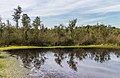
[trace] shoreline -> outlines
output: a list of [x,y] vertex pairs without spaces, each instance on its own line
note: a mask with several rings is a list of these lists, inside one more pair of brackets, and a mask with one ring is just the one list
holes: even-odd
[[12,46],[4,47],[0,47],[0,51],[8,50],[12,50],[23,49],[69,49],[72,48],[70,49],[75,48],[101,48],[106,49],[104,48],[115,49],[120,49],[120,46],[112,45],[81,45],[79,46]]

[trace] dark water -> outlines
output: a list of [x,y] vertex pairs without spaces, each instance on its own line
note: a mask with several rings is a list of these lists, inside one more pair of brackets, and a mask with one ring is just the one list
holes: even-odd
[[36,50],[15,50],[9,51],[9,54],[13,57],[14,57],[19,61],[19,65],[23,67],[24,68],[29,69],[29,72],[26,74],[30,76],[28,77],[35,78],[120,78],[120,50],[106,49],[36,49],[38,50],[34,49]]

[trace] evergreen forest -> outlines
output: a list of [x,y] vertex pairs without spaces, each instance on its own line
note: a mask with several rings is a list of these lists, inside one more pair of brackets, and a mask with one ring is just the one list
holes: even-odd
[[52,27],[54,28],[49,28],[41,22],[45,20],[41,20],[39,16],[36,16],[32,22],[31,19],[28,14],[24,14],[22,13],[22,9],[19,5],[15,10],[14,8],[13,20],[15,23],[15,25],[13,25],[8,21],[10,20],[6,20],[6,22],[3,22],[1,17],[0,19],[0,46],[17,45],[26,45],[43,46],[63,46],[86,45],[92,45],[107,44],[120,45],[120,28],[117,28],[110,25],[101,24],[97,23],[96,25],[92,25],[78,26],[76,25],[77,21],[77,19],[73,19],[69,21],[67,26],[63,25],[64,24],[60,24],[57,26]]

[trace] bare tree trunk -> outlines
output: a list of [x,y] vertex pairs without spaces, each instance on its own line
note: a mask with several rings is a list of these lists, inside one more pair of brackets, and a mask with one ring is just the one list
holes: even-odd
[[26,42],[28,39],[28,33],[27,35],[28,30],[27,28],[24,32],[24,38]]
[[18,30],[18,20],[16,20],[16,27]]

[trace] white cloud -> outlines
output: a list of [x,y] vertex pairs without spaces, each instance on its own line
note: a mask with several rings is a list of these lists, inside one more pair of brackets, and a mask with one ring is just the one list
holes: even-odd
[[104,19],[108,17],[99,17],[97,18],[90,18],[86,20],[81,21],[81,23],[85,23],[92,22],[97,22],[95,23],[99,22],[99,21]]
[[13,8],[17,7],[19,5],[22,7],[24,12],[27,13],[32,16],[50,16],[59,15],[72,12],[73,11],[79,12],[81,13],[88,10],[89,8],[90,10],[93,6],[97,5],[96,4],[99,0],[98,1],[88,0],[40,0],[42,1],[38,0],[2,0],[0,3],[0,15],[8,17],[10,16],[11,13],[12,15],[13,9]]
[[36,4],[39,6],[34,6],[36,7],[30,8],[32,9],[27,12],[29,15],[34,15],[32,16],[36,15],[41,16],[46,16],[59,15],[67,13],[74,11],[79,8],[84,8],[84,4],[87,4],[92,2],[94,1],[88,0],[51,0],[47,2],[42,4],[40,3]]
[[119,6],[120,8],[120,5],[115,3],[115,4],[113,4],[114,2],[112,1],[118,1],[116,0],[107,1],[99,0],[2,0],[0,3],[0,15],[4,16],[5,14],[6,18],[8,14],[8,16],[13,12],[12,10],[19,5],[22,7],[24,12],[27,13],[32,16],[36,15],[40,16],[44,16],[59,15],[71,12],[73,11],[81,13],[100,13],[104,12],[102,13],[107,12],[116,12],[120,11]]
[[[19,5],[26,9],[30,7],[34,4],[35,4],[35,1],[33,0],[28,0],[30,1],[26,0],[0,0],[0,15],[5,18],[10,18],[14,11],[13,9],[17,7]],[[31,5],[31,3],[32,3],[32,4]]]
[[89,13],[102,13],[106,14],[104,13],[115,12],[120,12],[120,4],[116,5],[107,6],[100,8],[102,7],[96,8],[94,9],[89,11]]
[[[23,13],[27,13],[30,17],[39,16],[47,17],[52,16],[60,15],[65,14],[77,13],[79,15],[77,16],[82,16],[84,14],[89,14],[87,15],[96,13],[101,14],[103,14],[111,12],[120,12],[120,4],[119,0],[0,0],[0,17],[1,15],[3,19],[11,19],[9,18],[13,19],[12,18],[11,14],[12,15],[14,11],[13,9],[17,7],[19,4],[23,9]],[[82,22],[84,23],[93,21],[105,19],[104,17],[98,18],[100,17],[96,18],[98,17],[91,17],[93,18],[88,18],[83,20]]]

